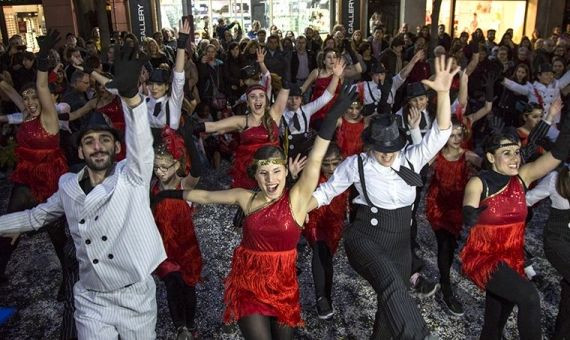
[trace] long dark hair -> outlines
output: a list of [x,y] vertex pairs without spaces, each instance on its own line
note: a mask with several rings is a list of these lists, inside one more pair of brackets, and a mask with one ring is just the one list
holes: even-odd
[[570,172],[568,166],[563,166],[558,172],[558,176],[555,187],[557,192],[564,198],[568,200],[570,197]]

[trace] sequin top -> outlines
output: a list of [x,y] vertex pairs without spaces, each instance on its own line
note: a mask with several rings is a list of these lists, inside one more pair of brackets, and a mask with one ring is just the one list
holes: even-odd
[[23,147],[33,149],[59,149],[60,138],[59,133],[51,134],[45,130],[41,124],[41,120],[39,116],[30,120],[23,122],[19,128],[16,137],[17,142],[19,147]]
[[488,207],[480,215],[477,224],[488,225],[500,225],[524,222],[526,220],[527,210],[524,186],[521,179],[517,176],[512,176],[505,187],[481,201],[480,206],[485,205]]

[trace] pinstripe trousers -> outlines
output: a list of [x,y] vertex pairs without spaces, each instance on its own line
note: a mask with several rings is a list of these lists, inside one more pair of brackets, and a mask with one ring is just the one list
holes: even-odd
[[117,290],[109,292],[98,292],[85,289],[80,280],[74,285],[75,307],[75,320],[77,328],[78,338],[82,340],[99,339],[110,339],[133,340],[156,339],[157,310],[156,297],[156,286],[153,278],[149,275],[147,279]]
[[419,340],[430,334],[429,330],[408,290],[409,279],[412,265],[410,243],[410,230],[411,210],[410,206],[392,210],[381,209],[364,205],[359,205],[354,223],[345,231],[344,242],[348,260],[352,267],[365,279],[369,282],[377,294],[378,307],[371,339],[402,339]]

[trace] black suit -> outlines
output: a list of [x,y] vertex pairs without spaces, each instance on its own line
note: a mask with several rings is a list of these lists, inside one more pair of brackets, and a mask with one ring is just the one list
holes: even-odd
[[[290,78],[292,82],[296,81],[298,79],[296,78],[299,66],[299,61],[297,51],[293,51],[291,59],[290,72]],[[308,64],[309,73],[314,69],[316,68],[316,59],[315,54],[311,51],[307,50]],[[301,85],[303,84],[298,84]]]

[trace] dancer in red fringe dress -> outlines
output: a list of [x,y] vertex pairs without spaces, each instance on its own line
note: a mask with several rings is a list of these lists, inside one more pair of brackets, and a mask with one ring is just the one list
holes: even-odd
[[457,240],[462,229],[463,223],[461,214],[464,189],[471,175],[473,166],[479,168],[481,164],[481,158],[476,154],[462,148],[467,128],[452,116],[452,133],[446,145],[431,162],[433,173],[426,197],[426,214],[435,234],[437,242],[437,260],[440,277],[441,288],[443,295],[443,300],[452,314],[459,316],[464,314],[463,308],[452,292],[450,277],[450,270],[457,245]]
[[215,203],[239,205],[246,214],[241,245],[235,250],[232,262],[232,268],[227,279],[224,299],[226,304],[224,316],[225,323],[237,320],[241,331],[245,339],[291,339],[293,335],[293,328],[303,324],[300,313],[299,290],[296,273],[297,245],[310,201],[318,182],[321,163],[334,133],[337,120],[355,98],[355,91],[346,87],[340,95],[336,105],[329,113],[323,122],[300,178],[290,190],[286,189],[287,161],[282,150],[274,146],[264,146],[257,150],[247,171],[256,181],[260,191],[256,192],[240,188],[214,192],[200,190],[184,191],[177,190],[161,192],[160,196],[187,200],[202,204]]
[[[156,272],[166,287],[168,304],[171,316],[177,332],[177,339],[193,338],[189,335],[195,331],[196,291],[195,286],[199,280],[202,268],[202,259],[199,244],[195,234],[192,219],[194,208],[190,202],[170,199],[165,199],[153,204],[153,213],[165,247],[167,259],[159,265]],[[197,157],[196,147],[192,138],[192,128],[186,124],[178,130],[184,134],[184,139],[175,131],[167,127],[163,131],[161,141],[155,149],[154,171],[156,179],[151,185],[151,195],[155,197],[161,190],[176,189],[192,189],[197,183],[201,174],[201,167]],[[188,172],[190,162],[192,166]]]
[[527,211],[525,197],[525,190],[531,183],[554,169],[561,161],[567,158],[570,145],[570,119],[566,119],[551,151],[544,154],[534,161],[521,166],[520,142],[516,136],[504,133],[491,135],[484,144],[486,171],[482,171],[479,176],[472,177],[466,186],[463,204],[463,224],[471,228],[469,236],[460,256],[463,264],[463,271],[477,286],[486,291],[486,300],[484,324],[481,333],[481,339],[500,339],[507,318],[516,304],[518,308],[518,331],[521,339],[542,339],[540,316],[540,299],[535,286],[526,279],[523,268],[524,264],[524,233]]
[[337,144],[340,150],[342,158],[345,158],[352,155],[360,153],[363,151],[363,143],[361,137],[362,132],[365,127],[365,119],[361,114],[363,106],[360,101],[355,101],[339,120],[337,124],[337,131],[335,136]]
[[[332,309],[322,307],[324,297],[331,303],[333,272],[333,266],[332,259],[336,251],[343,232],[347,211],[350,190],[348,190],[333,199],[329,205],[326,205],[310,212],[308,221],[305,225],[303,235],[309,243],[313,250],[312,263],[312,272],[315,289],[318,317],[321,319],[330,319],[334,313]],[[337,166],[342,162],[340,151],[337,145],[331,143],[323,160],[321,168],[321,175],[319,179],[319,184],[327,181],[332,175]]]

